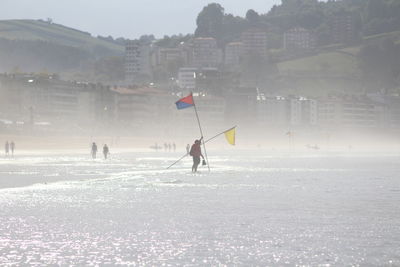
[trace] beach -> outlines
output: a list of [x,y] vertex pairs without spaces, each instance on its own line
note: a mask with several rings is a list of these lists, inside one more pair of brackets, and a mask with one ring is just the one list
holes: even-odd
[[1,265],[113,265],[158,266],[167,265],[204,266],[269,266],[273,265],[336,266],[400,266],[400,204],[399,154],[315,153],[281,154],[268,151],[227,151],[209,150],[211,173],[203,166],[198,174],[190,173],[191,159],[187,158],[169,170],[164,169],[183,153],[141,151],[112,153],[109,160],[93,159],[84,150],[78,153],[61,151],[27,153],[10,158],[0,158],[0,259]]

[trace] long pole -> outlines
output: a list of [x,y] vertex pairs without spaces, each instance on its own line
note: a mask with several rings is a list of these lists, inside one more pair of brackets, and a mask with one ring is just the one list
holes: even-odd
[[184,155],[176,161],[166,168],[167,169],[171,168],[173,166],[179,162],[184,158],[187,156],[188,156],[189,153],[187,153]]
[[195,103],[194,106],[196,116],[202,139],[203,146],[207,164],[209,172],[210,172],[210,167],[207,154],[206,148],[204,140],[203,136],[204,137],[201,126],[197,110]]
[[[218,134],[204,141],[204,143],[207,143],[212,140],[230,130],[231,130],[237,126],[235,126]],[[190,154],[188,153],[187,153],[184,155],[179,159],[169,166],[166,168],[168,169],[170,168],[179,162],[184,158]]]

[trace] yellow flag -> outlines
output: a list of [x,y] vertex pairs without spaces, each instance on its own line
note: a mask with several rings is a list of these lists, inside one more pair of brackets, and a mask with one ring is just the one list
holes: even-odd
[[236,130],[235,126],[234,128],[228,130],[224,132],[226,138],[229,144],[234,145],[235,145],[235,128]]

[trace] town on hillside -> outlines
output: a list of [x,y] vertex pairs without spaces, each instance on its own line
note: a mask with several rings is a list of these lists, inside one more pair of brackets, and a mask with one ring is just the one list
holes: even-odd
[[[383,1],[379,7],[374,1],[287,1],[275,6],[265,15],[250,9],[244,18],[225,13],[221,5],[214,3],[204,7],[197,17],[197,28],[194,34],[170,36],[158,39],[149,34],[136,40],[98,36],[96,41],[123,48],[125,52],[112,60],[103,58],[93,65],[82,64],[102,78],[96,79],[79,68],[80,75],[43,72],[27,72],[20,69],[6,72],[0,76],[0,122],[1,131],[12,133],[32,133],[37,132],[87,134],[94,132],[145,136],[150,132],[156,135],[180,136],[183,132],[189,136],[196,133],[197,125],[186,112],[177,112],[173,104],[178,98],[193,92],[201,116],[210,132],[237,123],[249,131],[269,129],[285,132],[291,129],[329,131],[336,129],[370,131],[389,130],[400,131],[400,21],[397,2]],[[40,27],[61,27],[50,21],[38,21]],[[78,32],[72,34],[83,34],[90,39],[90,34]],[[385,10],[385,19],[379,11]]]

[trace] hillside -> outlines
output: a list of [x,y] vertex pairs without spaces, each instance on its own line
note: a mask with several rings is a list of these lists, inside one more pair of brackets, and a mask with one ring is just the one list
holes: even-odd
[[354,46],[334,46],[320,47],[318,52],[308,56],[280,62],[277,65],[280,74],[287,78],[288,82],[288,91],[292,93],[302,93],[312,95],[324,94],[339,91],[354,92],[362,90],[359,81],[362,75],[358,54],[364,45],[386,39],[391,39],[396,43],[400,43],[400,30],[393,32],[376,35],[373,35],[364,37],[360,45]]
[[324,72],[333,75],[352,75],[359,74],[360,70],[357,61],[357,56],[362,46],[368,43],[389,38],[393,39],[396,43],[400,43],[400,31],[393,32],[376,35],[368,36],[363,39],[362,45],[344,47],[335,48],[333,47],[322,47],[320,52],[314,55],[296,59],[280,62],[278,65],[280,72],[303,73],[313,73]]
[[4,20],[0,22],[0,72],[40,72],[57,73],[63,76],[67,75],[69,79],[79,78],[95,82],[98,81],[112,81],[120,79],[123,75],[122,65],[123,59],[124,46],[113,42],[98,38],[93,37],[88,33],[56,24],[43,21],[29,20]]
[[0,38],[10,40],[43,41],[65,46],[69,46],[92,51],[101,50],[109,50],[109,52],[118,54],[123,52],[123,46],[93,37],[88,33],[60,25],[39,20],[4,20],[0,22]]

